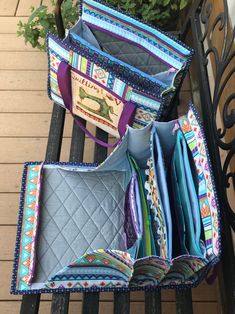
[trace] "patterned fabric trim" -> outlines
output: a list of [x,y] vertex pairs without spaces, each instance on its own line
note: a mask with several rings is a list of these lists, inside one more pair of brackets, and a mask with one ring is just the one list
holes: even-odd
[[139,286],[145,287],[143,286],[154,286],[159,285],[162,280],[166,275],[170,269],[171,265],[171,261],[165,260],[155,256],[150,256],[137,260],[134,265],[134,272],[133,277],[130,283],[131,288],[132,287]]
[[27,167],[26,188],[25,192],[24,209],[24,213],[22,225],[22,230],[20,244],[21,242],[20,254],[20,258],[18,268],[18,285],[19,289],[25,289],[29,285],[30,285],[34,274],[35,256],[35,249],[37,232],[39,213],[39,197],[41,184],[41,180],[42,164],[40,165],[30,165]]
[[191,256],[185,255],[176,258],[170,261],[159,257],[153,256],[143,258],[136,261],[134,265],[134,272],[133,277],[130,284],[131,287],[140,286],[153,286],[157,285],[161,287],[174,287],[178,286],[183,285],[189,280],[195,279],[195,274],[202,269],[207,265],[208,261],[202,258],[195,256]]
[[157,30],[152,28],[145,24],[140,22],[133,18],[99,2],[91,0],[84,0],[82,6],[82,19],[93,26],[100,27],[102,29],[118,35],[138,44],[149,51],[158,56],[161,60],[178,69],[182,68],[186,62],[188,56],[190,55],[191,51]]
[[216,202],[215,193],[212,183],[211,178],[211,173],[209,167],[209,163],[207,154],[205,146],[205,142],[202,133],[202,128],[199,124],[195,115],[193,109],[190,109],[187,115],[180,118],[179,121],[180,125],[193,156],[196,167],[198,171],[199,187],[199,200],[202,222],[204,227],[205,239],[205,243],[208,257],[219,254],[219,241],[218,218],[218,210]]
[[115,250],[104,250],[100,249],[86,254],[79,258],[71,264],[60,271],[45,284],[45,288],[72,288],[79,287],[77,288],[104,287],[127,287],[133,272],[133,261],[128,253]]
[[163,215],[162,209],[159,201],[157,188],[156,183],[154,176],[154,171],[152,158],[150,158],[147,163],[148,169],[146,169],[145,173],[147,176],[147,180],[145,183],[145,188],[148,194],[147,193],[147,198],[150,204],[151,212],[153,219],[153,226],[154,234],[156,249],[157,252],[160,257],[165,258],[167,257],[167,247],[166,243],[167,233],[165,221]]

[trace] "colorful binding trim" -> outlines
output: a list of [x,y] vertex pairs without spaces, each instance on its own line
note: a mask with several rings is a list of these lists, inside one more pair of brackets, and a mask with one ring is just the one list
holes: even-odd
[[205,145],[205,141],[203,137],[202,128],[199,124],[196,115],[192,108],[188,111],[187,115],[182,117],[178,120],[182,131],[184,135],[188,145],[192,153],[194,161],[198,171],[199,189],[199,201],[202,220],[204,228],[205,238],[205,242],[207,253],[208,258],[219,255],[219,237],[218,214],[218,207],[216,201],[215,190],[213,186],[211,177],[212,173],[209,167],[209,157],[206,150]]
[[21,243],[20,252],[20,258],[18,268],[18,283],[19,289],[23,289],[30,285],[34,274],[35,262],[35,249],[37,232],[39,215],[39,199],[41,184],[41,176],[42,168],[43,164],[39,165],[28,165],[26,181],[26,185],[24,205],[24,215],[22,223]]
[[80,288],[103,287],[103,288],[127,287],[133,272],[133,261],[128,253],[115,250],[102,250],[102,249],[85,254],[60,271],[45,284],[45,288],[73,288],[77,287]]
[[164,62],[178,70],[183,68],[187,60],[187,57],[191,54],[191,50],[183,46],[157,30],[129,16],[99,2],[91,0],[83,0],[82,7],[82,12],[81,16],[83,21],[92,26],[102,31],[106,31],[115,35],[119,35],[124,41],[129,40],[147,51],[155,56],[157,56]]

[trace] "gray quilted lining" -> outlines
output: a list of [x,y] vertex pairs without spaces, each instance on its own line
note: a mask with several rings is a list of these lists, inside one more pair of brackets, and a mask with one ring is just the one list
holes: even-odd
[[147,52],[139,47],[135,45],[114,37],[106,33],[99,30],[92,29],[92,31],[100,45],[102,49],[118,59],[131,65],[141,70],[150,75],[154,75],[160,72],[166,71],[169,69],[169,65],[164,64],[161,60],[158,60]]
[[117,171],[108,172],[104,171],[98,172],[86,172],[68,171],[55,167],[53,168],[44,168],[40,205],[40,221],[39,232],[36,255],[36,274],[33,282],[38,283],[43,282],[81,255],[88,251],[103,248],[126,250],[126,236],[124,230],[124,200],[127,181],[125,172]]

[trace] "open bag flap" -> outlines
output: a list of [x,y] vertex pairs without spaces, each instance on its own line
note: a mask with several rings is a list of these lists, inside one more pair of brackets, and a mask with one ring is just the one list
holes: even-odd
[[[116,284],[123,288],[134,288],[152,286],[174,287],[179,285],[194,284],[203,277],[208,266],[217,262],[220,254],[220,237],[216,193],[203,131],[194,107],[190,107],[187,115],[168,123],[155,122],[151,125],[139,130],[128,127],[126,133],[121,142],[100,166],[75,164],[43,165],[39,163],[28,164],[23,175],[23,186],[19,225],[21,236],[17,238],[17,247],[13,278],[13,293],[27,292],[24,293],[32,293],[37,290],[41,289],[46,292],[53,291],[53,284],[55,288],[60,290],[58,277],[67,284],[68,275],[74,276],[74,282],[69,284],[76,292],[86,288],[84,284],[89,278],[88,289],[113,289]],[[63,197],[60,201],[64,205],[67,201],[67,196],[60,192],[77,188],[74,180],[75,176],[93,176],[104,177],[104,173],[116,173],[121,176],[122,188],[124,192],[129,184],[130,190],[134,191],[134,180],[130,188],[130,180],[135,174],[140,173],[143,181],[145,177],[145,171],[149,166],[149,161],[152,156],[151,132],[152,128],[156,128],[163,155],[169,157],[174,153],[176,136],[178,131],[182,132],[192,155],[197,172],[198,180],[198,186],[197,190],[200,213],[203,230],[202,240],[204,244],[201,256],[186,254],[172,258],[169,252],[164,257],[159,254],[139,257],[134,257],[129,254],[127,246],[119,247],[119,243],[114,249],[98,247],[71,258],[61,267],[46,275],[42,282],[32,283],[33,275],[35,267],[42,267],[35,259],[40,247],[35,245],[40,236],[38,214],[39,209],[39,195],[43,188],[42,179],[42,167],[49,170],[47,174],[51,175],[50,170],[57,168],[57,177],[63,176],[63,180],[67,185],[68,176],[73,184],[68,188],[56,186],[58,198]],[[125,271],[116,269],[112,274],[114,281],[108,286],[109,280],[96,284],[92,266],[86,264],[86,260],[92,263],[94,258],[98,263],[102,259],[101,266],[97,273],[109,276],[109,264],[121,262],[125,265]],[[140,223],[139,228],[135,229],[136,235],[146,232],[144,224]],[[139,172],[130,163],[130,155],[134,158],[139,167]],[[153,225],[155,223],[149,207],[146,206],[147,214]],[[146,245],[153,240],[149,229]],[[49,248],[46,244],[42,249],[40,254],[45,254]],[[51,197],[52,188],[47,191],[46,200]],[[56,229],[63,230],[63,226],[52,227],[53,233]],[[145,218],[140,215],[136,218],[132,216],[132,221]],[[27,167],[31,167],[30,177],[27,177]],[[51,205],[58,209],[58,205],[53,201]],[[166,230],[169,236],[169,224],[166,224]],[[85,275],[84,280],[79,283],[78,279]],[[62,289],[69,289],[69,286],[63,286]],[[168,160],[164,165],[170,167]],[[83,193],[85,195],[84,185],[82,183]],[[53,220],[60,211],[56,211]],[[89,191],[95,187],[90,185]],[[40,220],[41,228],[44,221]],[[56,180],[50,181],[55,183],[60,181]],[[111,187],[108,192],[113,193]],[[134,212],[138,212],[138,205]],[[136,195],[136,200],[141,197]],[[77,201],[70,203],[75,205]],[[51,217],[46,223],[50,223]],[[21,254],[18,254],[19,246]],[[62,222],[58,219],[57,224]],[[124,212],[121,219],[124,219]],[[120,224],[124,227],[124,223]],[[156,229],[152,228],[152,232]]]

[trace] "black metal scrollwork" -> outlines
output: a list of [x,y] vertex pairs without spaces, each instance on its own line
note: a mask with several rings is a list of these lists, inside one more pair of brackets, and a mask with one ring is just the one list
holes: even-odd
[[[214,18],[213,5],[210,1],[203,1],[199,18],[201,29],[201,33],[198,39],[203,44],[204,50],[203,63],[206,68],[211,61],[215,80],[211,95],[211,108],[210,112],[212,116],[211,119],[212,123],[214,140],[220,149],[221,156],[220,160],[221,164],[224,193],[224,208],[227,214],[230,226],[235,230],[235,208],[231,209],[235,204],[231,204],[229,190],[234,194],[235,182],[235,97],[235,26],[232,30],[231,22],[229,18],[229,13],[227,1],[223,0],[224,10],[218,14]],[[213,148],[209,151],[213,154]]]

